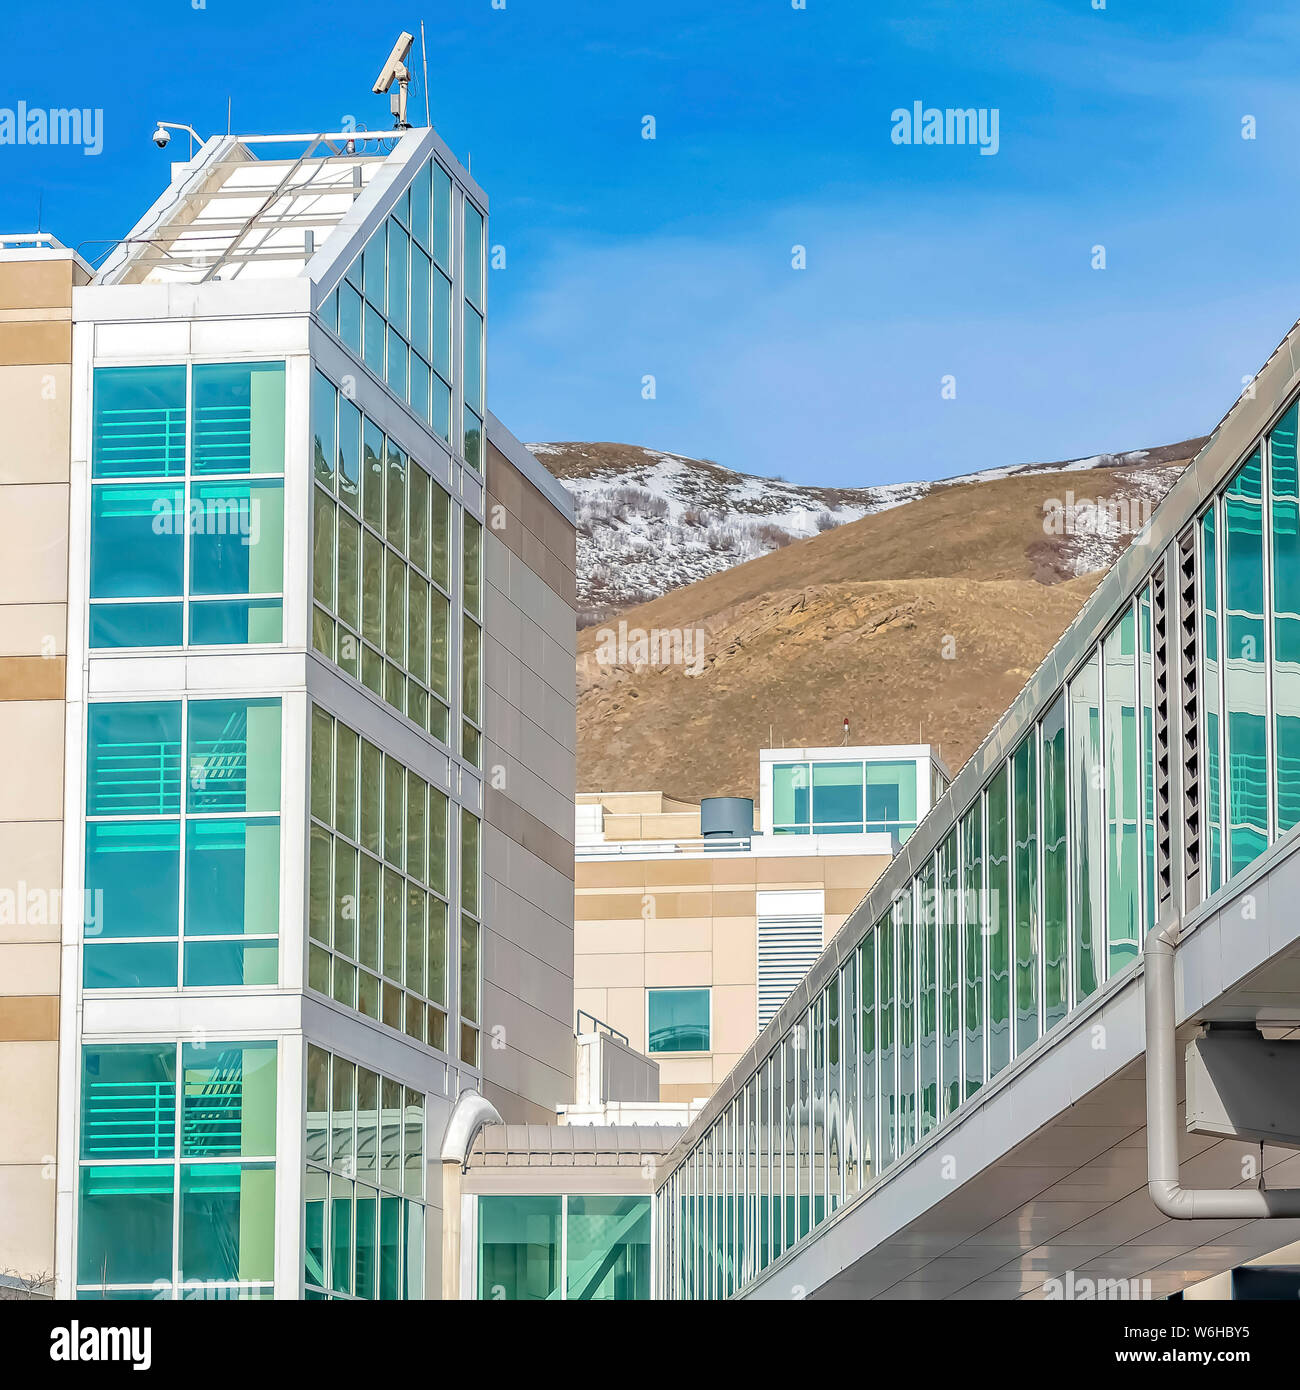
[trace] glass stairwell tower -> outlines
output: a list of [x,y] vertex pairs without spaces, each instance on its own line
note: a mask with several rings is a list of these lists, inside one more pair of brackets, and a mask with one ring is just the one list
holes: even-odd
[[529,728],[519,708],[530,659],[555,671],[573,647],[572,512],[564,493],[486,409],[487,198],[431,128],[373,136],[223,136],[207,141],[74,300],[63,894],[86,909],[62,925],[55,1289],[85,1299],[438,1297],[441,1273],[439,1150],[449,1114],[463,1091],[483,1093],[507,1120],[526,1121],[568,1099],[571,1086],[572,957],[561,949],[572,903],[572,838],[553,830],[572,801],[572,691],[533,687]]

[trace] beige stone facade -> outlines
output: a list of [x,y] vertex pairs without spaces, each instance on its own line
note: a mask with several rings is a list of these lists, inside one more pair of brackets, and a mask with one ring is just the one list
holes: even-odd
[[[700,808],[672,802],[656,792],[579,796],[578,822],[593,803],[602,803],[605,846],[589,846],[578,854],[575,885],[574,1004],[627,1036],[632,1047],[647,1052],[647,991],[659,987],[709,988],[711,995],[710,1049],[702,1052],[654,1053],[660,1069],[660,1099],[685,1102],[710,1095],[759,1032],[758,895],[820,891],[824,906],[823,941],[829,941],[889,862],[890,852],[846,853],[828,838],[847,844],[850,837],[808,837],[744,851],[709,851],[698,841]],[[678,841],[684,851],[667,855],[631,841]]]
[[484,808],[483,1065],[485,1095],[510,1123],[553,1123],[556,1107],[572,1101],[574,1071],[572,918],[574,850],[573,790],[576,774],[575,593],[575,535],[573,524],[543,489],[558,488],[505,434],[495,435],[489,423],[484,573],[486,587]]
[[53,1275],[55,1264],[55,1166],[58,1083],[63,770],[68,578],[72,289],[90,278],[72,252],[48,246],[0,250],[0,417],[6,423],[0,449],[0,513],[5,519],[5,542],[0,548],[0,807],[0,1213],[0,1273],[27,1279]]

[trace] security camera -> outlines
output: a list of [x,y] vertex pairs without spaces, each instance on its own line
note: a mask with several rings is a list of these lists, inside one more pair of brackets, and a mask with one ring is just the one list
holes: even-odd
[[395,129],[409,129],[406,117],[407,102],[410,74],[404,62],[414,42],[413,34],[403,31],[400,35],[372,88],[375,94],[389,93],[391,110],[395,120]]
[[385,94],[397,82],[409,80],[409,75],[404,62],[414,42],[414,36],[408,32],[402,31],[372,89],[375,94]]
[[153,142],[160,149],[165,149],[169,143],[171,138],[170,132],[160,123],[152,135]]

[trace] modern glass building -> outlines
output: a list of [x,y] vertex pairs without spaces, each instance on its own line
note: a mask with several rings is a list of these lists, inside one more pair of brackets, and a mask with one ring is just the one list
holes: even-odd
[[761,749],[758,764],[759,799],[707,798],[698,806],[649,792],[589,792],[578,795],[575,890],[575,1006],[614,1028],[660,1065],[660,1100],[689,1103],[710,1095],[795,987],[950,779],[934,748],[927,745]]
[[762,833],[778,835],[891,834],[904,843],[949,783],[950,777],[933,751],[925,746],[857,747],[762,750],[760,756],[760,812]]
[[62,921],[55,1286],[60,1295],[99,1299],[215,1297],[427,1298],[440,1292],[442,1193],[436,1164],[448,1116],[464,1092],[479,1092],[515,1122],[550,1114],[572,1094],[571,833],[573,696],[553,674],[573,661],[573,532],[568,497],[485,409],[487,199],[434,131],[420,128],[381,136],[219,137],[207,142],[73,300],[63,899],[87,907]]
[[[658,1295],[681,1299],[728,1297],[745,1290],[973,1105],[986,1087],[1031,1059],[1065,1022],[1136,969],[1145,933],[1171,909],[1187,913],[1224,892],[1300,820],[1300,490],[1297,485],[1297,401],[1290,340],[1228,417],[1013,705],[685,1135],[661,1171],[657,1195]],[[822,816],[836,824],[870,814],[871,767],[860,781],[856,764],[822,774]],[[794,834],[818,820],[818,778],[774,767],[774,800]]]

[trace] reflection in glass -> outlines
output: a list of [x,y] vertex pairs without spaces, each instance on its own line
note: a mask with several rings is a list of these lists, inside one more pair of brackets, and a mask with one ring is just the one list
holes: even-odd
[[1226,713],[1227,854],[1230,877],[1245,869],[1268,845],[1267,688],[1264,635],[1263,584],[1262,483],[1261,456],[1257,449],[1228,487],[1224,500],[1224,682]]
[[1093,994],[1104,977],[1102,932],[1104,919],[1105,859],[1102,818],[1102,791],[1101,723],[1098,660],[1095,652],[1069,684],[1071,761],[1070,782],[1073,815],[1072,834],[1072,887],[1075,1003]]
[[1131,606],[1102,643],[1106,784],[1106,831],[1108,975],[1115,975],[1138,956],[1141,930],[1139,817],[1140,809],[1135,653],[1135,619]]

